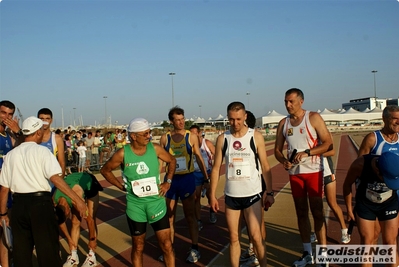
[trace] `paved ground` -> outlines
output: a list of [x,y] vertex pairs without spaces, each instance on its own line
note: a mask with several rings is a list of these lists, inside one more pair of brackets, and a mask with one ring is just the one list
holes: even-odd
[[[269,161],[272,167],[274,190],[277,191],[275,205],[264,214],[267,228],[267,252],[269,266],[290,266],[301,254],[302,246],[299,236],[287,173],[273,156],[274,142],[268,142],[266,147]],[[110,267],[130,266],[130,255],[131,241],[124,213],[124,194],[105,181],[99,173],[97,177],[105,188],[100,195],[101,203],[98,214],[98,222],[99,238],[97,253],[97,259],[101,266]],[[202,256],[199,262],[195,264],[185,264],[186,253],[190,246],[187,227],[183,217],[181,207],[179,207],[176,227],[176,237],[175,246],[177,266],[229,266],[228,234],[224,217],[223,193],[224,175],[222,175],[218,187],[218,195],[222,210],[217,214],[218,222],[213,225],[208,222],[209,210],[205,199],[202,199],[202,216],[204,223],[204,228],[200,233],[200,249]],[[334,158],[336,165],[337,187],[337,199],[346,217],[346,212],[342,195],[342,184],[349,166],[356,157],[356,150],[347,134],[334,134],[334,146],[337,152]],[[148,228],[148,234],[145,251],[144,266],[155,267],[164,265],[156,260],[160,253],[157,242],[150,228]],[[340,226],[326,204],[325,210],[328,227],[328,243],[333,244],[338,244],[340,239]],[[82,223],[82,237],[79,244],[80,260],[83,264],[87,250],[87,236],[86,225]],[[365,134],[351,134],[354,141],[360,143]],[[248,243],[247,235],[243,233],[242,240],[242,249],[246,248]],[[351,244],[355,244],[359,241],[357,232],[355,228]],[[62,238],[61,242],[63,247],[62,254],[66,259],[66,242]]]

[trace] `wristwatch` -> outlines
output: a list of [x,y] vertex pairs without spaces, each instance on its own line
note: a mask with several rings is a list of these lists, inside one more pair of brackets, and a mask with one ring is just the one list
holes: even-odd
[[310,149],[305,149],[304,151],[308,156],[312,156],[310,154]]
[[269,196],[274,196],[274,191],[269,192],[271,193],[266,192],[266,195]]
[[172,181],[171,179],[167,179],[166,181],[169,185],[170,183],[171,185]]

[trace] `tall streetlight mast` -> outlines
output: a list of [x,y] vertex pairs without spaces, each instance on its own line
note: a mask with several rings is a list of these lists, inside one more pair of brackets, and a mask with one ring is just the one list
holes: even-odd
[[377,107],[377,100],[376,85],[376,78],[375,74],[379,71],[375,70],[370,71],[373,73],[374,81],[374,93],[375,103],[375,107]]
[[106,102],[107,96],[103,96],[105,103],[105,124],[106,126],[108,121],[107,118],[107,106]]
[[177,73],[172,72],[168,74],[172,77],[172,107],[176,106],[174,104],[174,89],[173,76]]

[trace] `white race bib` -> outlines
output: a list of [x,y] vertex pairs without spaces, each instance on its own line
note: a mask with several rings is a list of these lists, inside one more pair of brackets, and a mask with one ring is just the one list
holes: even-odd
[[250,173],[251,175],[250,168],[250,163],[247,161],[243,161],[243,159],[241,158],[232,158],[233,161],[229,163],[228,168],[228,179],[231,180],[242,180],[249,179],[251,178]]
[[131,183],[134,194],[139,197],[143,197],[157,195],[159,194],[157,182],[156,184],[156,177],[148,177],[150,178],[146,178],[138,180],[132,181]]
[[176,160],[176,172],[185,171],[187,170],[187,166],[186,159],[185,157],[177,157]]

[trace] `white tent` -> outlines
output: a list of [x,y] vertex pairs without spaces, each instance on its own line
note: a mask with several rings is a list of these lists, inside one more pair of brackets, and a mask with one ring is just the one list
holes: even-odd
[[266,124],[277,123],[286,116],[279,113],[274,110],[273,110],[266,115],[262,117],[262,126]]

